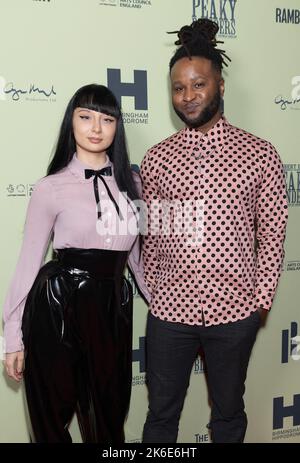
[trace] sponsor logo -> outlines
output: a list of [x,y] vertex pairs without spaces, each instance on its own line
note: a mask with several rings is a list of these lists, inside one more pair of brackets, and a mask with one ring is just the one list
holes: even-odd
[[291,322],[290,330],[286,329],[282,331],[282,344],[281,363],[288,363],[289,359],[290,358],[295,361],[300,359],[300,337],[298,334],[298,327],[297,322]]
[[151,6],[152,6],[152,0],[99,0],[99,5],[102,6],[111,6],[123,8],[135,9],[140,9],[144,7]]
[[19,84],[17,85],[12,81],[7,80],[4,76],[0,76],[0,101],[11,101],[18,102],[26,100],[26,101],[43,102],[56,102],[56,92],[53,83],[46,87],[44,87],[35,83],[30,83],[20,86]]
[[287,109],[300,110],[300,76],[294,76],[291,80],[291,90],[289,98],[280,94],[276,96],[274,101],[276,105],[278,105],[279,108],[284,111]]
[[275,17],[276,23],[283,23],[300,24],[300,10],[296,9],[280,8],[276,8],[275,13]]
[[294,260],[292,261],[288,261],[286,264],[286,271],[300,271],[300,261],[298,260]]
[[151,4],[151,0],[119,0],[119,6],[122,7],[139,9],[145,6],[152,6]]
[[99,5],[114,6],[118,6],[118,0],[100,0],[99,3]]
[[30,197],[32,193],[34,185],[35,184],[23,184],[19,183],[21,184],[10,184],[6,187],[7,197]]
[[200,18],[207,18],[212,20],[218,23],[219,27],[219,31],[218,35],[229,38],[236,38],[236,15],[235,17],[237,0],[192,0],[192,20],[194,21]]

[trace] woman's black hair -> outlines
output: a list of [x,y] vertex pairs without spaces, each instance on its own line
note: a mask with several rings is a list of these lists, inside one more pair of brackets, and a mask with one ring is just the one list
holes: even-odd
[[112,92],[105,86],[96,84],[91,84],[79,88],[68,103],[61,126],[53,157],[47,169],[47,175],[53,174],[66,167],[71,160],[76,150],[76,144],[73,131],[73,124],[72,122],[74,110],[78,107],[85,108],[106,114],[117,119],[117,125],[114,140],[111,146],[107,149],[107,153],[114,166],[114,174],[118,187],[121,192],[126,192],[129,198],[133,200],[140,198],[133,178],[126,145],[124,126],[120,107],[116,98]]
[[169,66],[170,71],[175,63],[180,59],[185,57],[192,58],[192,56],[203,57],[211,61],[214,67],[217,71],[221,72],[223,65],[227,66],[226,60],[231,61],[229,57],[225,53],[225,51],[216,48],[218,43],[224,43],[224,42],[216,40],[216,35],[219,29],[218,23],[205,18],[202,18],[195,21],[190,25],[184,25],[179,31],[167,32],[171,34],[175,33],[178,35],[178,39],[174,44],[179,46],[170,61]]

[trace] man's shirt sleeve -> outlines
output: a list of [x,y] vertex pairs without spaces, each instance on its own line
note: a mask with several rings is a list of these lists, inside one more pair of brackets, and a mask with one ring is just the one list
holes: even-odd
[[284,244],[288,213],[286,190],[284,173],[282,164],[279,156],[274,147],[268,142],[261,160],[263,168],[262,171],[262,179],[260,185],[256,202],[256,231],[257,249],[256,270],[255,293],[255,300],[256,306],[270,311],[281,272],[284,255]]

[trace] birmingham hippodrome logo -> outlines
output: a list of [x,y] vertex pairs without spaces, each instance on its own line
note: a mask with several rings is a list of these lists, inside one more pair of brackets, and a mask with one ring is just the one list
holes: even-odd
[[[281,396],[273,398],[273,427],[272,440],[285,439],[290,438],[294,438],[300,436],[300,393],[294,395],[291,397],[287,397]],[[285,428],[285,419],[287,419],[286,423],[292,423],[292,427]]]
[[123,120],[125,124],[137,124],[141,125],[148,124],[148,95],[147,72],[146,70],[133,70],[133,78],[131,82],[127,82],[121,75],[121,69],[115,68],[107,68],[107,85],[116,97],[121,107],[124,108],[124,99],[128,97],[133,98],[134,106],[134,111],[122,111]]

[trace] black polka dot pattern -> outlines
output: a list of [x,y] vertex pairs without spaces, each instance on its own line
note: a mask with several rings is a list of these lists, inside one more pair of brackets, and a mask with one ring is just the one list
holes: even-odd
[[[281,270],[287,215],[286,191],[282,164],[276,151],[270,143],[229,124],[225,118],[221,118],[215,126],[204,136],[199,130],[186,128],[151,148],[147,153],[142,163],[143,197],[148,205],[150,230],[144,241],[143,254],[146,281],[152,294],[151,310],[154,315],[164,320],[189,324],[212,325],[243,319],[260,307],[270,310]],[[190,222],[195,220],[195,226],[188,233],[166,233],[165,228],[169,222],[166,217],[173,217],[166,205],[171,202],[176,202],[176,207],[189,202],[199,205],[203,204],[202,217],[198,222],[195,217],[195,207],[190,210]]]

